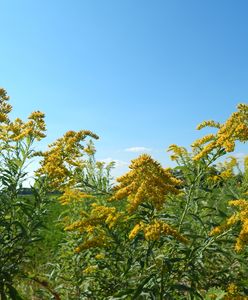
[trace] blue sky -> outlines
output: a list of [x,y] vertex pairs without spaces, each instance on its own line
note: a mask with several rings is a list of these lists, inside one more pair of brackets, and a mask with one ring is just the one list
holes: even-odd
[[[150,154],[159,160],[164,165],[170,164],[168,154],[164,151],[172,143],[189,146],[193,140],[203,134],[195,130],[196,125],[207,118],[223,121],[235,110],[237,103],[247,103],[248,95],[248,20],[247,16],[248,1],[210,0],[206,1],[192,0],[158,0],[154,1],[142,0],[70,0],[0,0],[0,36],[1,40],[0,53],[0,85],[8,90],[14,109],[13,116],[26,118],[31,111],[40,110],[46,113],[48,136],[41,145],[43,147],[69,130],[89,129],[98,134],[101,139],[96,143],[98,159],[115,160],[119,161],[118,174],[125,170],[130,159],[138,156],[143,148],[148,148]],[[236,152],[245,152],[245,146],[239,146]]]

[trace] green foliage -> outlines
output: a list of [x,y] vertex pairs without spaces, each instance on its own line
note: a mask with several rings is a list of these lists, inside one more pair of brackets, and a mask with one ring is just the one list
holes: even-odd
[[36,154],[41,156],[41,166],[36,173],[35,184],[30,188],[31,194],[23,194],[23,185],[28,176],[26,167],[35,154],[32,144],[44,136],[45,125],[42,112],[34,112],[26,123],[19,119],[10,121],[8,114],[11,110],[6,92],[0,89],[0,235],[0,299],[45,299],[50,300],[113,299],[186,299],[190,300],[207,299],[248,299],[247,265],[248,221],[248,159],[244,159],[244,169],[235,158],[225,158],[225,153],[233,151],[236,141],[248,141],[248,106],[239,104],[238,109],[223,125],[212,121],[203,122],[199,128],[211,126],[217,129],[217,133],[208,135],[194,142],[191,153],[182,147],[171,145],[169,150],[173,152],[172,158],[178,164],[172,169],[165,169],[148,155],[143,155],[132,161],[129,172],[118,179],[118,184],[114,186],[111,174],[114,163],[106,164],[95,160],[95,148],[91,140],[84,146],[86,138],[99,138],[90,131],[70,131],[50,146],[48,151]]
[[31,141],[26,139],[25,143],[18,143],[15,148],[6,148],[5,153],[2,153],[2,159],[0,163],[0,187],[1,185],[0,194],[0,283],[1,297],[5,299],[7,293],[11,299],[19,299],[18,293],[13,286],[13,282],[16,277],[22,273],[22,265],[29,259],[28,254],[30,248],[41,238],[40,231],[43,225],[43,218],[47,210],[46,206],[48,201],[42,187],[38,188],[31,188],[32,197],[21,195],[22,188],[22,184],[27,175],[24,168],[26,161],[31,156]]
[[44,215],[46,214],[48,200],[45,192],[42,186],[35,188],[31,188],[32,197],[21,196],[23,184],[28,177],[26,168],[34,153],[33,144],[35,140],[39,140],[43,137],[45,128],[43,119],[44,115],[39,112],[35,112],[29,116],[29,121],[26,123],[19,119],[11,121],[8,115],[12,108],[7,102],[9,99],[5,90],[0,89],[0,113],[1,117],[0,124],[0,147],[1,151],[0,160],[0,293],[1,299],[22,299],[14,285],[15,281],[23,274],[23,266],[29,259],[29,251],[37,241],[41,239],[40,232],[42,227]]

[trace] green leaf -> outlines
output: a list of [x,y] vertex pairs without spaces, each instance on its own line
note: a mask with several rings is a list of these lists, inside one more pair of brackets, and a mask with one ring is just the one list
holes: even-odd
[[7,285],[7,287],[9,291],[9,295],[12,300],[23,300],[23,299],[19,294],[15,288],[11,285]]
[[131,299],[133,300],[137,299],[137,298],[141,293],[143,289],[143,288],[151,279],[154,275],[155,274],[151,274],[151,275],[142,280],[141,284],[139,285]]

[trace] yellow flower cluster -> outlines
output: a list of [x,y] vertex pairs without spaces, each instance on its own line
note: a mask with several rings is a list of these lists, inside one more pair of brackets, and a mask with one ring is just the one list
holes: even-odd
[[215,135],[213,134],[209,134],[205,136],[199,139],[198,139],[191,145],[193,148],[200,147],[207,143],[208,142],[212,141],[215,137]]
[[136,224],[129,234],[129,239],[131,240],[135,238],[140,231],[142,231],[143,227],[143,223],[142,222],[137,224]]
[[230,283],[227,287],[227,295],[225,295],[223,299],[226,300],[248,300],[248,296],[244,296],[240,295],[239,291],[239,287],[235,284],[234,283]]
[[176,161],[181,158],[185,156],[186,155],[188,155],[188,153],[186,149],[186,148],[178,146],[179,145],[173,144],[169,146],[168,151],[169,152],[173,152],[173,153],[170,157],[172,161]]
[[[248,105],[244,104],[238,104],[238,111],[232,114],[228,120],[223,124],[216,123],[213,121],[206,121],[202,123],[198,126],[198,129],[201,129],[207,126],[211,126],[219,129],[215,135],[208,135],[200,139],[193,143],[193,149],[196,150],[195,148],[200,147],[200,149],[194,157],[194,160],[198,160],[212,152],[215,149],[223,149],[227,152],[232,152],[235,147],[235,142],[238,141],[244,142],[248,140]],[[208,141],[210,142],[202,148],[200,146],[204,145]]]
[[2,88],[0,88],[0,123],[8,123],[9,121],[8,115],[11,111],[12,110],[12,106],[8,103],[9,97],[8,95],[7,97],[7,92]]
[[97,139],[99,137],[90,131],[81,130],[77,132],[73,131],[68,131],[64,136],[53,143],[49,145],[49,150],[42,153],[43,158],[44,159],[40,162],[41,166],[37,172],[38,175],[45,175],[48,177],[50,185],[53,189],[57,189],[62,190],[67,186],[75,186],[76,174],[77,169],[83,168],[84,164],[82,158],[85,152],[84,150],[89,148],[83,147],[82,143],[88,136]]
[[27,137],[33,139],[40,140],[45,137],[44,131],[46,131],[46,127],[44,119],[45,116],[43,112],[37,111],[30,114],[29,119],[25,124],[22,120],[18,118],[12,122],[10,120],[8,116],[12,109],[11,105],[7,102],[9,99],[4,89],[0,89],[0,140],[8,142],[17,142]]
[[[106,234],[121,218],[123,215],[123,213],[119,213],[115,207],[109,207],[97,204],[98,203],[93,203],[90,205],[91,209],[89,213],[81,212],[82,219],[71,224],[65,227],[65,231],[76,231],[80,233],[80,235],[84,233],[84,242],[74,250],[78,253],[82,251],[87,249],[100,247],[104,247],[111,242],[111,238]],[[100,257],[95,257],[100,260]]]
[[220,177],[225,180],[233,177],[233,175],[234,175],[232,170],[230,169],[228,169],[220,173]]
[[187,239],[181,235],[174,229],[171,226],[164,222],[159,220],[157,220],[150,224],[145,226],[143,230],[144,231],[144,235],[146,240],[151,240],[156,241],[154,240],[159,240],[162,235],[168,235],[172,236],[176,239],[182,242],[186,243],[187,241]]
[[46,130],[46,125],[44,121],[45,114],[39,111],[36,111],[32,113],[31,114],[28,118],[30,120],[27,124],[27,129],[28,127],[31,131],[33,136],[38,140],[39,140],[45,137],[46,136],[44,133]]
[[28,132],[28,128],[24,128],[26,127],[24,122],[21,119],[17,118],[12,122],[8,124],[8,127],[6,132],[7,132],[11,133],[9,135],[10,139],[13,139],[17,141],[28,135],[31,132]]
[[147,241],[155,241],[160,240],[161,236],[165,236],[169,235],[182,242],[187,243],[188,241],[186,238],[179,234],[179,232],[166,223],[160,220],[156,220],[149,224],[145,224],[141,221],[140,223],[135,225],[135,226],[132,230],[129,235],[129,239],[133,239],[140,231],[144,231],[144,236]]
[[[210,153],[216,148],[216,144],[215,141],[211,141],[213,142],[208,143],[202,150],[193,157],[193,160],[197,161],[204,157]],[[194,149],[193,149],[194,151],[196,150]],[[197,141],[196,142],[197,144]],[[194,146],[194,143],[193,144]]]
[[59,200],[62,205],[66,205],[74,201],[79,201],[86,198],[88,199],[90,198],[95,199],[95,197],[91,195],[87,194],[83,192],[78,189],[74,188],[66,187],[63,193],[59,198]]
[[239,222],[240,222],[241,226],[241,230],[235,244],[235,249],[237,252],[241,251],[248,242],[248,200],[242,199],[237,200],[229,201],[229,205],[235,206],[239,208],[239,211],[235,213],[230,217],[227,219],[225,223],[221,225],[214,228],[210,233],[210,235],[214,235],[222,233],[222,232],[231,227],[235,224]]
[[96,270],[97,272],[98,266],[96,265],[92,266],[89,266],[83,270],[83,273],[88,274],[94,273]]
[[95,255],[95,259],[100,260],[105,258],[105,254],[104,253],[100,253]]
[[234,295],[238,293],[238,289],[237,285],[233,284],[235,283],[231,283],[227,286],[227,290],[228,294],[233,295]]
[[220,128],[221,126],[221,124],[212,120],[207,120],[209,121],[204,121],[200,124],[197,126],[197,130],[201,130],[202,128],[209,127]]
[[161,209],[165,201],[165,198],[169,193],[178,194],[180,190],[176,187],[182,182],[180,180],[176,179],[168,169],[164,169],[159,163],[154,160],[147,154],[144,154],[132,161],[130,167],[128,167],[132,170],[116,180],[120,183],[116,188],[115,194],[110,200],[119,200],[123,199],[127,197],[129,205],[128,206],[128,210],[131,214],[136,210],[141,203],[148,202],[152,204],[156,209]]
[[123,214],[118,212],[117,211],[115,207],[108,207],[94,203],[90,205],[94,208],[90,211],[90,214],[85,216],[81,221],[77,221],[66,227],[65,230],[70,231],[78,230],[81,232],[85,231],[88,227],[89,226],[106,225],[109,227],[107,228],[112,228],[117,222]]
[[9,138],[15,141],[19,141],[28,136],[37,140],[40,140],[46,136],[44,132],[46,131],[46,127],[44,119],[45,115],[45,114],[39,111],[37,111],[32,113],[29,117],[29,121],[25,123],[20,119],[18,118],[12,122],[8,124],[8,130],[11,134]]
[[95,236],[88,239],[83,243],[77,247],[75,248],[75,252],[78,253],[79,253],[85,250],[93,248],[98,248],[106,246],[108,242],[107,243],[108,239],[103,235],[97,235],[99,236]]
[[115,207],[110,207],[99,205],[95,203],[93,204],[92,205],[93,209],[92,209],[90,217],[93,222],[105,222],[109,228],[111,228],[115,225],[118,220],[122,215],[121,213],[118,213]]

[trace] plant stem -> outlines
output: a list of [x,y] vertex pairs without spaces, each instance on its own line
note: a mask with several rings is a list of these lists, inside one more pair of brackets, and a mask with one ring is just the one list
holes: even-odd
[[180,232],[181,228],[182,225],[187,212],[188,212],[189,206],[191,201],[191,197],[196,184],[198,180],[202,174],[202,172],[201,170],[195,178],[191,186],[190,187],[189,192],[187,196],[187,199],[185,207],[179,223],[178,232]]

